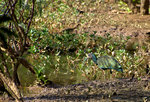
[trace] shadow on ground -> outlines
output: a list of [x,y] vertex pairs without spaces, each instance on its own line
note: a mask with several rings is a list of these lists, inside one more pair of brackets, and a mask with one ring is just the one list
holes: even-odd
[[143,80],[139,81],[136,79],[131,80],[127,79],[121,79],[123,80],[118,79],[117,80],[111,81],[102,82],[98,81],[94,81],[81,84],[71,85],[63,87],[55,88],[50,88],[46,87],[39,90],[42,90],[41,93],[34,94],[30,94],[30,95],[24,97],[25,102],[34,101],[38,102],[38,101],[42,102],[49,101],[87,101],[87,100],[92,101],[117,101],[119,102],[124,101],[122,102],[126,101],[130,102],[130,101],[134,102],[145,101],[150,101],[150,79]]

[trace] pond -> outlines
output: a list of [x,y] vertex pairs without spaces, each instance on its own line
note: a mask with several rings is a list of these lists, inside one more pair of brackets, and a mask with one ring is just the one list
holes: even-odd
[[[85,64],[83,61],[84,58],[82,57],[77,57],[77,58],[73,55],[58,55],[60,56],[53,54],[55,55],[50,54],[52,55],[40,55],[39,54],[40,58],[33,58],[34,55],[30,55],[26,58],[29,62],[40,70],[42,70],[42,73],[44,73],[48,79],[57,84],[65,86],[67,85],[80,83],[85,81],[92,80],[104,80],[112,78],[108,70],[104,72],[104,71],[98,68],[97,67],[91,60],[88,60]],[[36,77],[37,76],[33,74],[21,65],[20,66],[18,70],[19,79],[20,79],[22,85],[25,86],[29,86],[35,84]],[[116,75],[118,75],[117,73]],[[120,77],[119,75],[118,77]]]

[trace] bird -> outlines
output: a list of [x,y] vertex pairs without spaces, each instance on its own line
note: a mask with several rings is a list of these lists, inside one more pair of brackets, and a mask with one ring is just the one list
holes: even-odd
[[96,65],[98,65],[98,67],[104,70],[105,70],[109,69],[111,74],[112,74],[112,69],[114,69],[115,70],[123,73],[123,69],[119,62],[114,58],[110,56],[107,55],[99,57],[98,59],[95,55],[96,54],[90,53],[88,54],[86,59],[87,59],[91,58]]

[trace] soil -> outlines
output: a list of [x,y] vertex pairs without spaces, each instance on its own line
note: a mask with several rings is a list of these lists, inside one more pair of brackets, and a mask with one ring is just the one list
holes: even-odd
[[[63,101],[84,101],[88,102],[89,101],[93,102],[97,101],[104,102],[150,102],[150,79],[148,76],[147,78],[135,79],[114,79],[107,81],[95,81],[87,82],[79,84],[65,86],[51,85],[46,87],[34,86],[28,87],[23,90],[23,100],[26,102],[38,102]],[[96,8],[98,9],[89,10],[86,12],[91,12],[95,14],[95,19],[92,20],[86,23],[89,26],[81,25],[73,31],[77,33],[86,32],[91,32],[96,31],[97,36],[98,35],[102,35],[106,33],[110,33],[112,36],[119,35],[135,37],[139,40],[134,40],[137,41],[142,41],[149,40],[150,42],[150,15],[130,14],[124,10],[120,10],[116,5],[107,4],[106,7],[108,9]],[[12,98],[5,96],[1,96],[0,98],[0,102],[8,102],[14,101]]]
[[104,82],[96,81],[88,82],[80,84],[65,86],[67,87],[51,88],[42,88],[41,93],[35,96],[35,95],[30,94],[30,96],[27,96],[23,99],[26,101],[37,101],[35,102],[42,101],[92,101],[90,102],[99,101],[116,101],[121,102],[128,101],[133,101],[138,102],[143,101],[145,100],[150,101],[150,79],[138,81],[137,79],[129,80],[131,79],[117,79],[112,81],[112,80]]
[[[58,101],[62,102],[66,101],[73,102],[71,101],[81,102],[79,101],[86,102],[98,102],[96,101],[105,102],[150,102],[150,78],[142,78],[141,80],[135,79],[117,79],[113,80],[105,81],[102,82],[97,80],[95,81],[87,82],[80,84],[71,85],[60,87],[62,86],[54,85],[50,85],[46,87],[34,86],[29,87],[24,90],[24,95],[23,100],[26,102],[54,102]],[[0,98],[2,102],[8,102],[6,101],[12,102],[16,101],[12,99],[7,97],[7,98],[2,97]]]
[[[103,35],[104,35],[107,33],[108,33],[113,36],[121,35],[127,37],[125,36],[137,37],[139,41],[140,40],[145,40],[145,38],[150,41],[150,15],[144,15],[128,13],[127,11],[120,9],[120,7],[118,5],[106,3],[105,7],[103,4],[98,7],[95,8],[97,9],[92,9],[87,12],[90,14],[92,13],[94,16],[94,18],[89,19],[89,21],[83,25],[81,23],[80,25],[77,29],[73,30],[76,31],[78,33],[84,32],[88,32],[93,33],[93,31],[94,31],[98,32],[95,34],[100,36]],[[80,18],[82,18],[82,14],[81,13]]]

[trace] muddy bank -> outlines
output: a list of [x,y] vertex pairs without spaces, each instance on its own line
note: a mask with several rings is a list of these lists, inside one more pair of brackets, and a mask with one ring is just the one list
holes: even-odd
[[[81,102],[88,101],[95,101],[120,102],[149,102],[150,100],[150,78],[142,78],[141,80],[135,79],[132,80],[128,79],[115,79],[103,82],[96,80],[98,81],[93,81],[80,84],[70,85],[64,87],[56,86],[54,85],[53,87],[51,86],[46,87],[34,86],[26,88],[23,93],[24,95],[23,99],[24,99],[25,102],[38,102],[63,101],[83,101]],[[0,100],[3,101],[7,101],[12,102],[15,101],[10,98],[7,98],[1,97]]]

